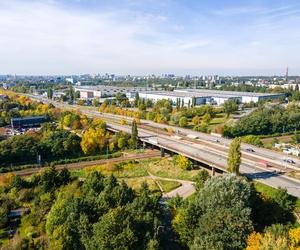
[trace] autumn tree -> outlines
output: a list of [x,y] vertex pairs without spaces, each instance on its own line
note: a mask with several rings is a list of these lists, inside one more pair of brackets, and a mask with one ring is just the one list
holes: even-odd
[[105,146],[107,143],[107,135],[105,129],[95,128],[90,128],[84,132],[82,136],[82,139],[80,144],[83,152],[87,155],[91,155],[101,151]]
[[186,157],[182,155],[177,155],[173,157],[174,164],[178,165],[181,169],[186,170],[191,170],[192,168],[192,162]]

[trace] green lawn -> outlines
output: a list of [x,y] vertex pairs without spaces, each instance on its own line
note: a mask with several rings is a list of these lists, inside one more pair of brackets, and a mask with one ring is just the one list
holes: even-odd
[[210,125],[224,124],[228,119],[226,114],[224,113],[219,113],[221,114],[216,114],[215,118],[212,119],[209,124]]
[[154,180],[150,178],[146,177],[138,177],[134,178],[122,178],[118,180],[125,181],[126,184],[133,189],[138,192],[143,182],[147,183],[148,186],[151,192],[156,193],[160,193],[160,190],[158,186]]
[[189,180],[193,181],[199,170],[185,170],[181,169],[181,168],[173,163],[172,158],[160,158],[162,159],[158,159],[150,161],[144,163],[144,165],[148,171],[152,174],[156,176],[174,179]]
[[136,161],[135,162],[131,161],[127,162],[110,164],[98,165],[78,170],[72,170],[71,172],[72,176],[84,177],[90,172],[94,171],[98,171],[105,175],[110,175],[112,174],[118,178],[130,178],[143,177],[148,176],[148,171],[155,176],[169,178],[174,179],[191,180],[193,181],[199,170],[183,170],[178,166],[174,164],[172,158],[161,158],[157,159],[153,159]]
[[157,180],[161,186],[164,191],[165,192],[167,193],[181,186],[181,183],[180,183],[176,181],[161,180]]

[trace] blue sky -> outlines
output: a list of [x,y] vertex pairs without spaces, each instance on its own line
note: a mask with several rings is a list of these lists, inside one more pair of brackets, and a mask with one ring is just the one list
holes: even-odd
[[247,75],[253,74],[262,75],[284,74],[286,66],[289,66],[291,74],[300,75],[300,2],[296,0],[254,0],[250,1],[244,0],[197,0],[89,0],[0,0],[0,73],[33,74],[68,74],[91,73],[144,74],[157,73],[196,74]]

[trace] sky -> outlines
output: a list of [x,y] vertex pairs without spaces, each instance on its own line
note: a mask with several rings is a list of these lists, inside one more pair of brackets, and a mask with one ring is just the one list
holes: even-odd
[[189,74],[194,75],[212,74],[227,75],[284,75],[287,65],[291,75],[300,75],[300,0],[134,0],[0,0],[0,74],[44,75],[59,74],[109,73],[139,75],[170,73],[181,75]]

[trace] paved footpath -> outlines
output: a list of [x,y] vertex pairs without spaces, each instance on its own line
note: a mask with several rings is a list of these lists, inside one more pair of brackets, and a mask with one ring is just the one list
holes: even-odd
[[175,181],[180,183],[181,185],[181,186],[167,193],[165,193],[161,186],[158,182],[156,182],[158,185],[163,194],[163,197],[161,198],[171,198],[176,196],[177,195],[178,195],[183,198],[186,198],[195,192],[195,189],[194,182],[190,181],[183,180],[177,179],[167,178],[156,176],[148,172],[149,176],[154,180],[158,180]]

